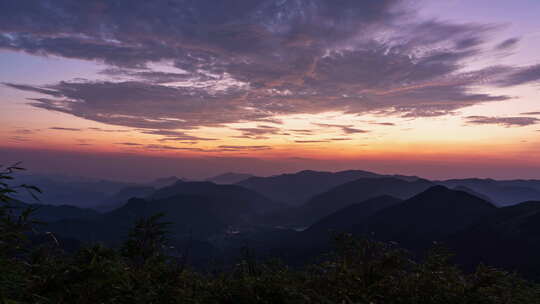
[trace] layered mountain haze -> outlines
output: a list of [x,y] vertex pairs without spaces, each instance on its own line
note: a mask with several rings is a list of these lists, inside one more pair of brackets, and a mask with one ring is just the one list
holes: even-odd
[[[379,196],[349,205],[320,219],[308,228],[294,236],[289,235],[289,241],[285,241],[286,246],[300,250],[307,248],[311,250],[321,250],[329,246],[328,242],[331,233],[348,232],[382,240],[398,242],[407,248],[416,250],[428,247],[436,241],[444,241],[449,237],[494,214],[496,207],[486,201],[462,191],[451,190],[442,186],[426,185],[425,190],[420,190],[417,194],[406,200],[399,199],[388,195]],[[418,189],[413,185],[411,191]]]
[[473,224],[496,213],[496,207],[487,201],[462,191],[451,190],[443,186],[435,186],[399,204],[385,209],[370,219],[365,227],[354,227],[362,231],[373,234],[379,239],[396,241],[413,246],[424,246],[428,247],[435,241],[442,241],[451,235],[466,229]]
[[338,210],[363,201],[380,196],[387,195],[402,199],[407,199],[433,186],[433,183],[427,180],[419,179],[411,182],[395,178],[390,178],[382,177],[373,179],[360,179],[340,185],[324,193],[314,196],[302,206],[302,210],[306,218],[317,219],[330,214]]
[[528,200],[537,200],[540,196],[540,187],[537,180],[514,180],[498,181],[490,179],[460,179],[458,180],[449,180],[441,182],[440,183],[449,187],[465,187],[481,195],[484,195],[495,203],[501,206],[505,206]]
[[383,195],[366,200],[359,203],[352,204],[337,211],[325,217],[323,217],[316,222],[307,229],[306,228],[306,233],[318,234],[332,232],[349,231],[352,227],[360,225],[380,211],[389,207],[402,203],[403,200],[387,195]]
[[480,193],[470,189],[468,187],[461,185],[458,186],[454,187],[453,190],[465,192],[470,194],[476,197],[478,197],[488,202],[492,202],[493,204],[491,197],[490,199],[487,195],[481,194]]
[[461,232],[451,237],[447,242],[450,247],[458,253],[457,260],[471,268],[481,262],[491,265],[513,269],[536,278],[540,275],[540,264],[537,258],[540,253],[540,201],[525,202],[512,206],[497,209],[493,215]]
[[54,205],[70,205],[88,208],[92,208],[97,206],[124,188],[136,185],[128,182],[121,182],[77,177],[41,175],[36,176],[30,175],[21,175],[17,177],[21,184],[27,184],[36,186],[40,188],[47,189],[39,198],[38,202],[26,191],[19,191],[15,197],[26,202]]
[[282,205],[275,203],[258,193],[236,185],[220,185],[209,182],[178,182],[170,186],[159,189],[153,193],[150,197],[152,200],[170,197],[181,194],[203,196],[215,199],[221,201],[224,205],[234,209],[234,205],[230,205],[233,204],[242,205],[253,212],[257,212],[270,211],[278,208]]
[[29,204],[18,201],[13,201],[9,203],[14,209],[16,215],[21,214],[25,209],[30,208],[35,210],[32,215],[34,219],[40,222],[48,223],[66,219],[82,219],[86,220],[99,218],[102,214],[92,209],[86,209],[68,205],[55,205],[33,204]]
[[193,235],[199,238],[219,233],[225,230],[227,226],[215,212],[215,203],[205,197],[182,195],[178,195],[163,199],[150,201],[135,198],[130,200],[123,206],[108,213],[103,214],[95,219],[66,219],[50,223],[43,227],[44,231],[52,232],[62,237],[73,238],[86,242],[103,242],[114,245],[118,244],[127,237],[130,229],[138,219],[161,213],[166,214],[165,220],[172,223],[171,232],[177,240],[187,236]]
[[119,191],[103,201],[101,205],[96,206],[96,210],[106,211],[110,211],[121,206],[126,203],[129,199],[134,198],[144,198],[149,196],[157,190],[154,187],[141,185],[142,186],[132,186],[124,188]]
[[27,303],[198,303],[202,304],[255,303],[359,303],[420,304],[451,303],[540,304],[540,52],[540,0],[413,1],[407,0],[51,0],[0,0],[0,304]]
[[[420,262],[431,247],[445,245],[456,255],[453,259],[463,271],[470,272],[484,264],[514,271],[532,280],[540,280],[540,264],[537,259],[540,249],[540,201],[514,202],[511,206],[501,207],[487,201],[465,186],[459,185],[451,189],[426,179],[388,177],[372,173],[372,178],[361,178],[338,185],[321,194],[316,194],[300,206],[296,207],[274,201],[250,189],[237,185],[222,185],[207,181],[192,182],[179,180],[165,187],[131,186],[123,189],[111,197],[110,205],[111,211],[100,213],[96,211],[73,206],[57,206],[25,203],[13,199],[5,201],[16,211],[9,216],[25,216],[25,208],[36,208],[31,214],[34,219],[45,222],[45,225],[37,225],[28,235],[30,241],[38,246],[49,246],[52,239],[56,250],[60,250],[63,255],[72,253],[85,254],[92,248],[117,248],[124,255],[128,249],[124,239],[133,240],[135,233],[142,233],[142,242],[156,232],[144,224],[145,219],[154,219],[161,215],[162,224],[167,226],[167,241],[162,250],[173,258],[167,267],[192,267],[200,271],[207,271],[217,263],[226,268],[237,266],[239,253],[244,255],[243,263],[253,263],[251,259],[279,259],[291,267],[301,269],[311,262],[330,263],[334,246],[333,240],[349,235],[362,239],[366,247],[358,247],[363,266],[377,252],[374,244],[387,244],[388,248],[399,246],[407,251],[402,257],[414,264]],[[288,189],[313,182],[313,187],[318,188],[313,176],[324,176],[322,187],[326,186],[332,175],[342,178],[343,173],[318,172],[301,172],[294,175],[294,184],[280,184]],[[346,258],[342,263],[349,263],[355,256],[352,251],[346,251]],[[131,194],[142,198],[134,197],[118,203]],[[283,176],[268,177],[272,182]],[[349,242],[341,249],[351,250]],[[386,254],[392,257],[398,251]]]
[[161,188],[167,186],[169,186],[180,181],[182,181],[184,180],[175,176],[170,176],[172,177],[168,177],[158,178],[148,183],[148,186],[157,188]]
[[230,172],[222,174],[206,179],[209,181],[213,182],[217,184],[235,184],[253,177],[253,175],[249,174],[239,173]]
[[[210,248],[207,255],[200,251],[196,261],[201,263],[218,255],[228,260],[247,243],[262,255],[268,257],[276,256],[296,264],[330,250],[332,235],[343,232],[384,241],[393,241],[417,253],[432,246],[433,242],[447,243],[458,253],[458,259],[466,268],[485,260],[509,269],[513,264],[507,257],[514,256],[493,253],[499,243],[507,242],[516,248],[536,252],[534,221],[539,209],[534,202],[522,202],[518,199],[531,196],[540,201],[540,196],[535,193],[538,181],[532,180],[503,181],[476,179],[433,181],[413,176],[389,175],[357,170],[335,172],[308,171],[265,177],[251,177],[241,174],[227,173],[216,178],[220,184],[209,181],[184,181],[175,177],[139,184],[117,183],[119,190],[104,200],[98,196],[94,205],[99,212],[72,206],[39,205],[39,201],[29,202],[37,209],[35,217],[48,223],[38,231],[51,232],[74,247],[72,240],[84,242],[104,242],[113,246],[128,236],[130,227],[139,219],[161,213],[165,214],[164,220],[171,223],[170,232],[173,241],[189,247],[187,240],[192,239],[203,248]],[[535,274],[534,262],[523,261],[528,268],[519,268],[528,274]],[[74,187],[69,191],[78,191],[81,196],[87,195],[86,187]],[[116,188],[102,181],[96,184],[106,185],[109,192]],[[26,203],[17,202],[19,208],[30,206]],[[235,184],[230,184],[241,177],[248,177]],[[505,208],[501,201],[515,206]],[[71,186],[64,178],[64,187]],[[80,185],[80,181],[73,181],[74,185]]]
[[[324,172],[307,170],[291,174],[285,174],[268,177],[253,177],[240,182],[238,184],[262,193],[275,200],[284,202],[294,206],[300,206],[313,196],[327,191],[334,187],[347,182],[362,178],[371,178],[385,176],[371,172],[358,170],[353,170],[337,172]],[[404,180],[413,180],[418,178],[413,176],[395,176]]]

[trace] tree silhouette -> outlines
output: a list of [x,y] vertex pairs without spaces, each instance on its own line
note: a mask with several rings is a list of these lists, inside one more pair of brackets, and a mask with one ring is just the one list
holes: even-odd
[[137,265],[142,265],[153,259],[158,258],[163,256],[166,247],[167,239],[167,227],[171,224],[160,220],[165,216],[161,212],[148,218],[142,218],[136,221],[135,225],[130,231],[128,239],[123,246],[122,251],[123,255],[129,258]]

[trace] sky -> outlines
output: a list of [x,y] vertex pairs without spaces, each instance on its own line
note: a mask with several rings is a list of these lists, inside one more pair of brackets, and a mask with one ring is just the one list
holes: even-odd
[[154,0],[95,1],[45,0],[39,1],[0,1],[0,164],[21,161],[30,171],[135,180],[171,175],[199,178],[229,171],[266,175],[306,169],[327,170],[362,169],[386,173],[414,174],[429,178],[482,177],[499,178],[540,178],[540,45],[540,0],[409,1],[405,0]]

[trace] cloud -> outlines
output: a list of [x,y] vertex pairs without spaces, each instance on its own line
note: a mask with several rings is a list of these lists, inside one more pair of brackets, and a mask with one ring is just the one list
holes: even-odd
[[191,129],[200,126],[219,126],[225,123],[235,122],[241,120],[249,121],[264,118],[268,118],[269,114],[254,110],[245,111],[243,104],[234,105],[241,97],[240,93],[228,91],[218,94],[203,93],[199,89],[170,87],[139,82],[123,82],[119,83],[105,82],[63,82],[48,87],[63,96],[61,99],[42,98],[32,99],[31,105],[39,108],[66,113],[107,124],[149,129]]
[[321,143],[328,142],[328,140],[296,140],[293,142],[298,143]]
[[22,136],[11,136],[13,137],[9,137],[10,142],[11,141],[18,142],[25,142],[30,141],[30,138]]
[[133,146],[142,146],[142,144],[130,142],[122,142],[120,143],[115,143],[118,145]]
[[506,50],[516,46],[520,39],[518,38],[511,38],[502,42],[495,47],[498,50]]
[[521,115],[540,115],[540,111],[535,111],[537,112],[529,112],[521,113]]
[[76,128],[60,127],[51,127],[48,129],[53,130],[70,131],[82,131],[82,129]]
[[158,135],[165,136],[158,141],[172,141],[185,142],[194,143],[200,141],[213,141],[218,139],[212,138],[207,138],[189,135],[183,132],[171,130],[142,130],[138,130],[145,134]]
[[346,125],[330,124],[322,124],[318,123],[320,124],[315,124],[315,125],[323,127],[338,128],[342,130],[344,134],[353,134],[364,133],[368,133],[371,131],[354,128],[350,125]]
[[253,0],[234,0],[234,4],[209,0],[159,0],[150,2],[142,0],[122,0],[115,4],[91,0],[74,7],[69,1],[61,0],[31,4],[17,3],[1,4],[0,9],[0,29],[4,35],[0,37],[0,47],[19,50],[37,54],[52,54],[65,57],[102,61],[116,66],[140,67],[149,62],[167,59],[177,60],[178,65],[194,68],[189,60],[192,58],[199,61],[210,59],[222,65],[219,54],[253,55],[262,52],[273,53],[279,45],[287,45],[292,49],[311,43],[328,43],[349,38],[357,34],[356,29],[376,23],[382,20],[395,18],[395,14],[390,9],[400,1],[384,0],[364,3],[352,0],[343,0],[337,5],[329,1],[317,0],[295,1]]
[[315,133],[315,131],[310,129],[292,129],[288,131],[303,135],[311,135]]
[[368,133],[371,131],[359,129],[348,127],[343,127],[342,130],[343,130],[345,134],[351,134],[364,133]]
[[272,148],[273,147],[262,145],[245,146],[227,145],[220,145],[218,147],[220,151],[252,151],[271,150]]
[[60,97],[59,93],[57,91],[44,88],[37,87],[29,85],[19,84],[5,83],[1,83],[4,85],[18,90],[32,92],[47,95],[55,97]]
[[498,81],[498,84],[503,87],[506,87],[531,83],[540,83],[540,64],[537,65],[519,68],[516,68],[514,72],[509,74],[508,76]]
[[276,127],[264,125],[259,125],[259,126],[251,128],[236,128],[235,130],[242,132],[242,135],[233,137],[237,138],[260,139],[267,139],[269,138],[265,135],[282,135],[286,134],[281,131],[281,129]]
[[[163,83],[168,83],[193,80],[192,74],[188,73],[180,73],[166,72],[138,70],[135,71],[127,69],[115,68],[108,68],[99,72],[100,74],[113,77],[113,78],[122,79],[142,80],[145,81],[158,84]],[[198,74],[198,81],[213,79],[207,75],[202,74]]]
[[328,140],[332,141],[345,141],[352,140],[352,138],[332,138]]
[[34,134],[35,132],[35,130],[27,129],[18,129],[12,132],[16,134],[25,135]]
[[540,119],[532,117],[498,117],[476,116],[469,116],[465,118],[467,124],[483,125],[488,124],[492,124],[501,125],[507,127],[519,127],[533,125],[540,123]]
[[145,148],[149,150],[178,150],[182,151],[203,152],[236,152],[253,151],[257,151],[270,150],[273,148],[269,146],[239,146],[221,145],[214,149],[190,148],[192,147],[178,147],[166,145],[146,145]]
[[150,145],[146,145],[144,149],[157,151],[162,150],[176,150],[180,151],[203,152],[211,153],[220,152],[237,152],[254,151],[271,150],[273,147],[263,145],[245,146],[225,145],[221,145],[216,148],[212,149],[207,149],[191,147],[179,147],[167,145],[158,145],[152,144]]
[[[122,0],[115,2],[89,0],[74,6],[67,0],[33,2],[13,1],[0,4],[0,49],[20,51],[36,55],[50,55],[101,62],[108,66],[102,73],[106,80],[78,80],[39,85],[9,83],[3,84],[14,89],[44,95],[29,102],[34,107],[74,115],[82,118],[112,125],[153,130],[193,130],[203,126],[217,127],[240,122],[273,122],[277,116],[304,113],[314,114],[331,111],[359,114],[380,112],[407,117],[423,117],[446,115],[464,107],[486,102],[508,100],[510,96],[475,93],[473,88],[485,83],[487,78],[500,78],[498,84],[504,86],[530,82],[536,79],[533,67],[520,68],[500,67],[465,73],[461,70],[464,64],[486,53],[484,43],[497,26],[476,24],[457,24],[435,20],[424,20],[412,12],[399,0],[362,1],[354,0],[341,0],[337,3],[329,0],[243,0],[225,1],[203,0]],[[501,42],[498,48],[506,49],[517,43],[518,37]],[[264,136],[247,130],[242,136],[255,138]],[[167,64],[167,70],[156,68],[156,64]],[[189,140],[183,134],[175,140]]]
[[89,130],[101,132],[112,133],[116,133],[131,132],[128,130],[124,130],[108,129],[104,129],[96,127],[91,127],[87,129]]
[[389,126],[395,126],[395,123],[385,122],[370,122],[370,124],[374,125]]
[[202,149],[198,148],[182,147],[178,147],[166,145],[162,145],[150,144],[152,145],[147,145],[146,144],[145,149],[150,150],[182,150],[187,151],[206,152]]

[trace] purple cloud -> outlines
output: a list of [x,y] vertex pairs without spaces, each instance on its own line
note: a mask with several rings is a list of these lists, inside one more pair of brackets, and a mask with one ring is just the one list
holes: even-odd
[[18,129],[12,132],[16,134],[25,135],[34,134],[35,132],[35,130],[25,129]]
[[370,122],[370,124],[374,125],[389,126],[395,126],[395,123],[385,122]]
[[344,134],[353,134],[364,133],[368,133],[371,131],[354,128],[350,125],[346,125],[330,124],[315,124],[318,126],[323,127],[338,128],[342,130]]
[[112,133],[118,133],[129,132],[129,130],[124,130],[108,129],[104,129],[96,127],[91,127],[87,129],[89,130],[101,132]]
[[120,143],[115,143],[118,145],[133,146],[142,146],[142,144],[130,142],[122,142]]
[[495,47],[498,50],[506,50],[511,48],[517,45],[520,39],[518,38],[511,38],[502,42]]
[[[498,78],[497,85],[508,86],[533,82],[540,79],[535,67],[499,67],[464,73],[461,69],[464,63],[488,52],[483,44],[497,27],[491,25],[463,24],[421,19],[399,0],[360,1],[356,0],[307,0],[303,1],[253,0],[219,1],[209,0],[121,0],[115,3],[92,0],[73,5],[67,0],[37,2],[29,4],[24,1],[9,1],[0,3],[0,48],[37,55],[50,55],[101,62],[108,67],[101,73],[111,79],[97,81],[79,80],[40,85],[8,83],[4,85],[15,89],[44,95],[29,102],[34,107],[64,113],[107,124],[151,130],[193,130],[203,126],[221,127],[226,124],[241,122],[271,122],[279,115],[339,111],[355,114],[381,112],[409,117],[424,117],[446,115],[464,107],[491,101],[508,100],[509,96],[475,93],[472,88],[486,82],[486,78]],[[182,134],[178,136],[163,135],[165,140],[188,141],[213,140]],[[240,130],[245,138],[265,138],[264,130]],[[167,62],[178,72],[166,72],[152,68],[150,63]],[[496,48],[507,49],[518,43],[518,37],[501,42]],[[346,134],[361,133],[365,130],[349,127],[342,129]]]
[[267,135],[282,135],[286,134],[282,132],[281,129],[276,127],[264,125],[259,125],[259,126],[251,128],[236,128],[235,130],[242,132],[242,135],[238,136],[233,136],[236,138],[259,139],[268,139]]
[[48,129],[53,130],[70,131],[82,131],[82,129],[76,128],[60,127],[51,127]]
[[328,140],[296,140],[293,142],[298,143],[321,143],[328,142]]
[[352,138],[332,138],[328,140],[332,141],[345,141],[352,140]]
[[469,116],[465,118],[467,124],[483,125],[488,124],[492,124],[501,125],[507,127],[519,127],[533,125],[540,123],[540,119],[532,117],[497,117],[475,116]]
[[540,83],[540,64],[537,65],[519,68],[514,69],[514,72],[509,74],[508,76],[498,81],[498,84],[503,87],[506,87],[531,83]]
[[195,143],[199,141],[213,141],[218,139],[212,138],[208,138],[189,135],[183,132],[171,130],[148,130],[142,129],[141,132],[145,134],[158,135],[164,136],[159,141],[165,142],[170,141],[174,141],[188,143]]
[[9,137],[10,142],[11,141],[18,142],[25,142],[30,141],[30,138],[22,136],[13,136]]
[[272,148],[273,147],[262,145],[243,146],[231,145],[220,145],[218,147],[220,151],[254,151],[267,150],[271,150]]

